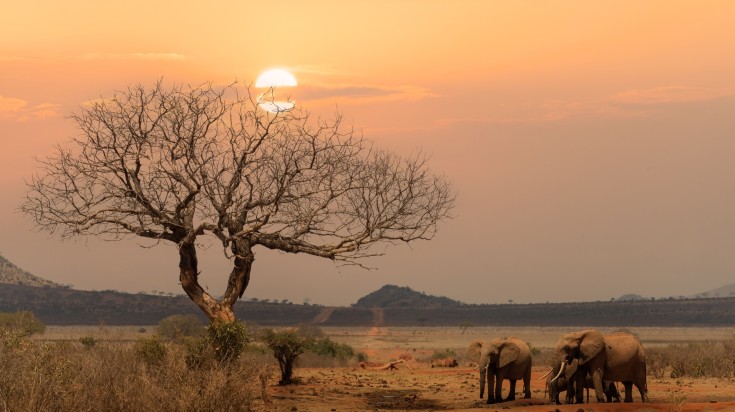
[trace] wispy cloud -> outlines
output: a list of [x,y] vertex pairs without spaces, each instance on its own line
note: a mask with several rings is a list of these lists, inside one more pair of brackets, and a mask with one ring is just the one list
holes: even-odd
[[28,102],[22,99],[0,96],[0,115],[5,116],[13,116],[19,112],[25,107],[27,106]]
[[388,86],[357,84],[339,84],[329,85],[307,84],[299,87],[299,98],[305,100],[320,101],[330,99],[338,99],[342,102],[355,103],[361,103],[365,102],[398,100],[409,101],[414,101],[429,97],[434,97],[438,95],[432,92],[428,89],[416,86],[409,85],[397,86]]
[[668,105],[686,103],[701,102],[731,95],[733,91],[719,90],[673,85],[642,89],[634,89],[616,93],[605,98],[597,100],[581,101],[549,100],[542,105],[544,111],[543,120],[554,121],[575,117],[636,117],[647,116],[662,110]]
[[85,60],[186,60],[187,56],[177,53],[167,53],[149,52],[141,53],[137,52],[135,53],[86,53],[77,57],[78,59]]
[[0,61],[7,62],[45,61],[59,61],[82,60],[87,60],[91,61],[98,60],[126,60],[175,61],[188,60],[187,56],[179,53],[165,52],[141,52],[119,53],[106,53],[91,52],[78,55],[47,55],[41,56],[19,55],[0,55]]
[[29,120],[38,119],[44,119],[56,117],[60,117],[62,115],[60,110],[61,104],[43,103],[42,104],[36,105],[30,108],[18,117],[17,120],[20,122],[24,122]]
[[21,99],[0,96],[0,118],[11,119],[16,121],[23,122],[34,119],[42,119],[61,116],[60,108],[62,105],[50,103],[43,103],[29,107],[28,101]]
[[710,89],[689,87],[677,85],[666,86],[644,89],[630,90],[618,93],[612,96],[610,101],[614,103],[640,105],[674,103],[700,101],[721,97],[728,94],[720,90],[714,90]]

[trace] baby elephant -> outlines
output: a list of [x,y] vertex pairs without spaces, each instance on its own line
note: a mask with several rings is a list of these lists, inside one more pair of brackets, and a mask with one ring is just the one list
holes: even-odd
[[[569,366],[573,372],[568,376],[565,374],[559,374],[561,363],[556,366],[547,374],[546,387],[552,404],[561,404],[559,397],[561,392],[566,392],[565,404],[570,404],[574,403],[575,391],[576,374],[581,372],[576,370],[576,365]],[[603,389],[608,402],[620,402],[621,400],[614,382],[610,381],[603,381]],[[594,383],[591,376],[587,375],[585,379],[585,387],[587,390],[587,402],[589,402],[589,389],[594,389]]]

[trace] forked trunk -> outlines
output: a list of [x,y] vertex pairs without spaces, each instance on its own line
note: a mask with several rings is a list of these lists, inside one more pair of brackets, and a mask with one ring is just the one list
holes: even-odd
[[[222,299],[218,301],[203,289],[198,281],[198,262],[195,245],[191,243],[182,243],[179,248],[180,260],[180,282],[184,290],[190,298],[205,314],[212,321],[218,320],[231,322],[235,320],[235,315],[232,308],[237,299],[241,297],[248,283],[250,271],[253,261],[249,246],[246,250],[250,255],[245,254],[246,258],[242,258],[243,254],[236,254],[234,267],[230,275],[226,292]],[[232,250],[236,250],[235,244]]]

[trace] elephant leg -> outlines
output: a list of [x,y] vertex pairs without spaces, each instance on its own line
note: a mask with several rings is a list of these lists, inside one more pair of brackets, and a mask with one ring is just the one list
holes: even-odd
[[647,374],[646,367],[645,363],[638,369],[634,383],[639,392],[641,396],[641,401],[645,403],[650,401],[647,394]]
[[515,400],[515,394],[516,380],[511,379],[509,380],[510,384],[510,387],[508,395],[505,399],[505,401],[511,401]]
[[[495,371],[488,368],[487,382],[487,386],[488,394],[487,404],[494,404],[501,399],[495,397],[495,388],[496,384],[495,381],[496,377],[495,375]],[[498,379],[498,383],[502,383],[502,380]]]
[[575,380],[575,391],[576,403],[580,404],[584,403],[584,391],[586,376],[585,372],[581,370],[577,370],[577,371],[571,380]]
[[524,399],[530,399],[531,397],[531,363],[529,362],[526,372],[525,371],[523,381],[524,383]]
[[641,402],[645,403],[649,402],[649,399],[647,393],[647,388],[644,380],[644,383],[636,382],[635,381],[635,385],[639,392],[641,396]]
[[625,390],[625,397],[624,402],[627,403],[633,402],[632,395],[632,390],[633,382],[629,381],[628,381],[623,382],[623,383]]
[[605,397],[603,389],[602,380],[602,369],[596,369],[592,371],[592,377],[595,390],[596,397],[598,403],[605,403]]

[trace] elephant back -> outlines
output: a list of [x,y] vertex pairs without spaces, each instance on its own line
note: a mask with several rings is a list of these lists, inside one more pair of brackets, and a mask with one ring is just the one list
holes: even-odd
[[641,368],[645,368],[645,352],[640,342],[634,335],[624,332],[618,332],[604,335],[605,342],[606,358],[605,379],[617,381],[631,381],[639,373]]

